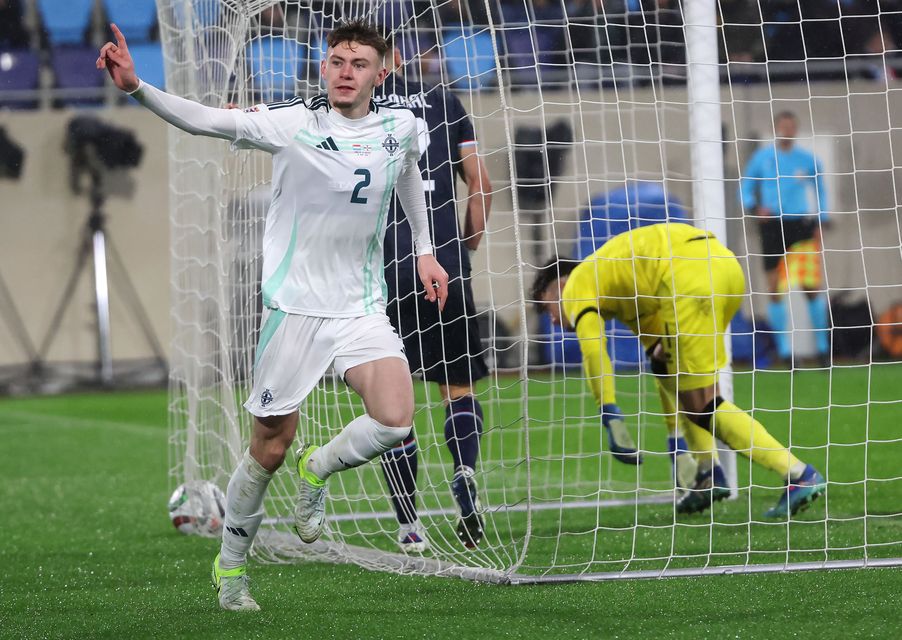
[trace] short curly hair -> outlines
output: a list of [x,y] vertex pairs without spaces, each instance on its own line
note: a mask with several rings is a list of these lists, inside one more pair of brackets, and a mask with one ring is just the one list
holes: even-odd
[[582,261],[567,258],[554,258],[538,269],[530,291],[530,299],[537,304],[542,305],[541,297],[544,292],[551,283],[556,280],[569,275]]
[[388,44],[377,28],[364,20],[355,20],[348,22],[344,22],[330,32],[327,38],[327,44],[331,48],[346,42],[352,42],[373,47],[380,57],[384,57],[388,50]]

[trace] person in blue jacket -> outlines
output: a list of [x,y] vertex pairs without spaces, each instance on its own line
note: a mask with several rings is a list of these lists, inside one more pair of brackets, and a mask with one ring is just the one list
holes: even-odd
[[817,351],[821,362],[826,363],[829,349],[828,331],[829,319],[828,301],[823,280],[821,233],[828,225],[827,196],[821,163],[813,153],[794,144],[798,129],[798,119],[793,112],[784,111],[777,114],[774,121],[775,143],[760,148],[751,156],[741,176],[741,198],[746,215],[752,215],[758,224],[770,298],[767,315],[776,340],[778,356],[784,361],[791,362],[792,354],[791,333],[788,329],[789,319],[787,292],[792,283],[806,291],[812,327],[815,331]]

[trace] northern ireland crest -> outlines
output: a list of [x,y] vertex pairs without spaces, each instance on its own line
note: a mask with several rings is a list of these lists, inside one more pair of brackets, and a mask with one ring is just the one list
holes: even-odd
[[396,153],[400,146],[399,142],[392,134],[388,134],[384,140],[382,146],[389,155],[392,156]]

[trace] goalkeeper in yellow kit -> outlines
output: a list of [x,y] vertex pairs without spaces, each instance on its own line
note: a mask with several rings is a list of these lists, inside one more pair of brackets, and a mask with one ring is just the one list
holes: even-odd
[[709,233],[686,224],[660,223],[616,235],[583,261],[553,260],[538,272],[532,291],[533,298],[551,314],[553,322],[576,331],[582,353],[586,376],[606,422],[620,417],[616,404],[613,370],[605,343],[604,322],[615,317],[638,335],[651,360],[664,410],[673,420],[679,406],[680,428],[699,465],[693,486],[677,502],[678,513],[701,512],[731,493],[716,456],[714,436],[755,462],[778,473],[788,484],[777,505],[766,512],[766,517],[785,518],[806,507],[825,490],[826,480],[814,467],[799,460],[750,415],[718,394],[717,371],[728,363],[723,335],[745,296],[745,276],[734,254]]

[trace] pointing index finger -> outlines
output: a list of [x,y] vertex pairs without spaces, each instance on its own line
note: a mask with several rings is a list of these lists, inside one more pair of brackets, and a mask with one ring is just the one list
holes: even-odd
[[126,41],[125,37],[115,23],[111,23],[111,29],[116,39],[118,46],[122,48],[127,48]]

